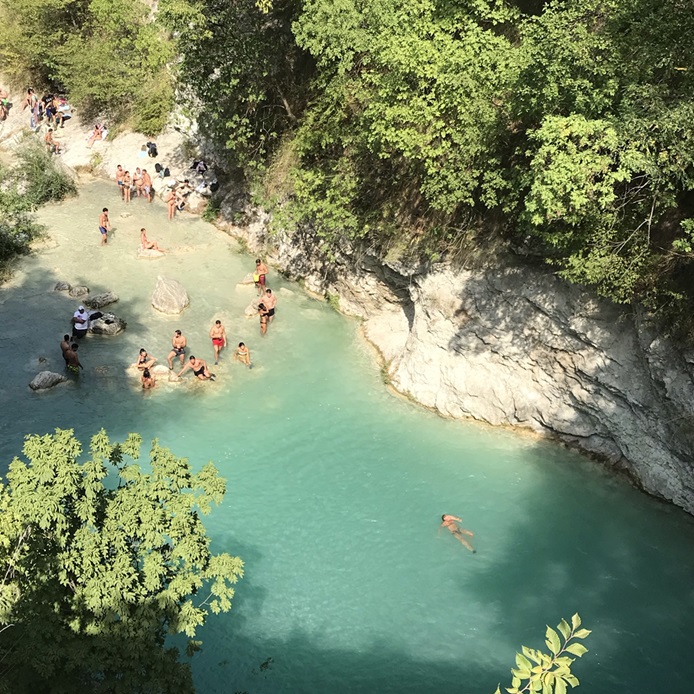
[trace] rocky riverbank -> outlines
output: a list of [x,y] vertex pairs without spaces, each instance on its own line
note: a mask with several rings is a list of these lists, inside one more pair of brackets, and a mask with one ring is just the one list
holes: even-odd
[[[493,424],[527,428],[543,436],[553,437],[597,456],[628,475],[646,491],[694,513],[694,351],[683,352],[658,334],[658,327],[637,309],[625,310],[561,280],[545,269],[519,264],[512,258],[495,258],[495,264],[468,270],[443,264],[429,268],[406,268],[348,249],[329,262],[316,251],[318,244],[308,235],[267,236],[267,218],[261,216],[247,227],[221,222],[229,232],[243,239],[254,253],[269,248],[271,262],[291,278],[303,280],[308,291],[337,297],[341,311],[363,318],[365,336],[381,351],[392,387],[420,403],[450,417],[468,417]],[[233,211],[222,204],[222,219],[234,219]]]

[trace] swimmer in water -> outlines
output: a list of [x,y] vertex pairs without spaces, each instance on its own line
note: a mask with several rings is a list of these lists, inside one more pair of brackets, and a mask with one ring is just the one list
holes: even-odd
[[448,514],[444,514],[442,517],[442,522],[440,527],[444,527],[471,552],[476,553],[476,551],[465,537],[466,535],[470,537],[474,536],[474,533],[461,527],[456,523],[461,522],[461,519],[455,516]]

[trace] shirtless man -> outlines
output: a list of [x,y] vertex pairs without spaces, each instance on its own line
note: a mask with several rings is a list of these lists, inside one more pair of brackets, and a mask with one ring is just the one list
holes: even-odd
[[63,339],[60,343],[61,352],[66,363],[67,364],[66,352],[70,350],[70,335],[65,334]]
[[140,243],[143,250],[153,250],[158,251],[164,253],[165,251],[159,247],[156,241],[150,240],[147,237],[145,228],[141,228]]
[[442,517],[442,522],[440,527],[444,527],[471,552],[476,553],[476,551],[465,537],[466,535],[470,537],[474,536],[474,533],[457,525],[457,522],[461,522],[461,519],[455,516],[448,514],[444,514]]
[[120,163],[117,167],[115,177],[120,193],[122,199],[124,199],[124,190],[123,179],[125,173]]
[[169,369],[173,370],[173,359],[177,356],[179,357],[181,366],[184,366],[184,361],[185,349],[187,345],[187,339],[182,335],[181,330],[176,330],[172,339],[172,349],[167,358]]
[[186,370],[191,369],[196,377],[200,380],[215,380],[215,374],[210,373],[204,360],[195,358],[197,357],[191,355],[188,361],[183,368],[177,375],[180,379],[181,376]]
[[30,109],[30,126],[33,131],[38,127],[38,106],[39,100],[32,88],[27,88],[27,94],[24,101],[23,110],[25,110],[28,106]]
[[219,356],[221,349],[227,346],[227,339],[225,329],[222,325],[220,320],[216,320],[210,331],[210,337],[211,337],[214,350],[215,360],[215,364],[218,364]]
[[243,364],[250,368],[252,367],[251,360],[250,351],[244,342],[240,342],[237,348],[234,353],[233,357],[234,361],[238,361]]
[[108,241],[108,233],[111,229],[111,226],[108,214],[108,208],[103,208],[98,223],[100,232],[102,236],[101,245],[106,245]]
[[153,366],[157,359],[150,356],[144,348],[141,348],[137,359],[133,366],[137,367],[139,370],[144,371],[144,369],[149,369]]
[[66,366],[72,373],[79,374],[79,369],[83,369],[83,367],[79,360],[77,353],[78,349],[78,345],[74,342],[69,349],[65,352],[64,357],[66,362]]
[[275,313],[275,308],[277,303],[277,299],[275,294],[273,294],[272,290],[268,288],[265,291],[265,295],[263,299],[267,312],[268,320],[270,324],[273,321]]
[[142,186],[143,186],[142,176],[142,172],[140,168],[141,167],[137,167],[133,173],[132,182],[135,187],[137,197],[141,197],[143,194]]
[[60,154],[62,150],[60,144],[55,141],[53,135],[53,129],[49,128],[44,138],[45,143],[49,154],[54,154],[52,153]]
[[266,275],[268,274],[269,270],[266,264],[259,259],[256,259],[255,263],[256,267],[254,274],[254,280],[257,291],[259,296],[263,294],[266,282]]
[[5,121],[9,114],[10,103],[9,98],[9,93],[4,88],[0,87],[0,121]]
[[142,169],[142,189],[145,196],[147,197],[148,203],[151,203],[153,198],[152,184],[152,180],[146,169]]

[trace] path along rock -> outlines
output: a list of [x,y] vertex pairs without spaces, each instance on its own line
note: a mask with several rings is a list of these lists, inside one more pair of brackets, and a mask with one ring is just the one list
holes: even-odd
[[85,306],[91,309],[100,309],[110,304],[117,302],[120,298],[114,293],[109,291],[89,298],[84,301]]
[[111,336],[119,334],[127,328],[127,322],[112,313],[108,312],[106,313],[102,313],[100,317],[92,320],[90,319],[89,331],[93,334],[106,335]]
[[30,383],[29,386],[32,390],[42,390],[49,389],[58,384],[68,380],[64,375],[46,370],[45,371],[39,372]]
[[181,283],[174,279],[159,276],[151,300],[152,306],[157,310],[163,313],[172,315],[179,314],[189,305],[190,300],[186,290]]

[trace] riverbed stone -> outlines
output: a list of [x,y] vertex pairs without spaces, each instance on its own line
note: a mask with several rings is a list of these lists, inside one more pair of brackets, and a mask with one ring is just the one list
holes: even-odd
[[45,370],[38,373],[29,384],[29,386],[33,391],[49,389],[60,383],[67,381],[67,377],[61,374],[47,370]]
[[63,281],[58,281],[55,285],[54,287],[54,291],[68,291],[68,292],[72,289],[71,285],[67,282]]
[[161,376],[168,375],[170,371],[167,365],[163,364],[155,364],[149,371],[156,376]]
[[88,287],[84,286],[73,286],[69,291],[69,296],[74,298],[81,297],[87,295],[90,291]]
[[92,296],[84,301],[85,306],[91,309],[100,309],[115,302],[119,301],[119,297],[113,292],[110,291]]
[[190,300],[187,291],[180,282],[174,279],[159,276],[151,300],[152,306],[157,310],[163,313],[173,315],[182,313],[189,304]]
[[247,317],[253,317],[258,315],[259,306],[260,302],[260,298],[258,298],[253,300],[245,309],[244,314]]
[[112,313],[106,312],[100,317],[90,321],[89,327],[89,331],[93,334],[112,336],[116,335],[122,332],[126,329],[127,325],[126,321]]
[[164,252],[153,249],[143,249],[141,245],[138,248],[138,257],[151,259],[154,258],[162,258],[165,254]]

